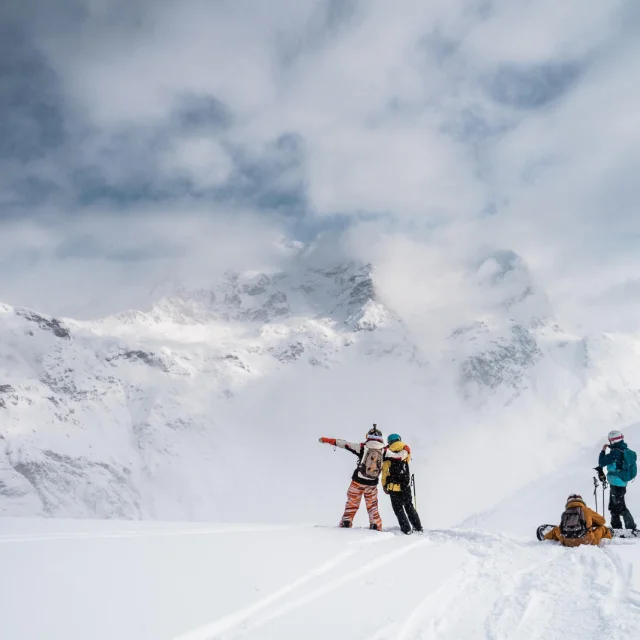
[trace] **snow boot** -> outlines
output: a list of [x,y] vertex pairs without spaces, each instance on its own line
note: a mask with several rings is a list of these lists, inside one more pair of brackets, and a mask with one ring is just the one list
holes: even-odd
[[351,528],[353,523],[347,520],[342,520],[339,526],[342,528]]
[[406,535],[411,535],[413,534],[413,530],[410,530],[402,532]]
[[377,525],[372,523],[369,528],[371,529],[369,530],[374,530],[378,531],[380,530]]

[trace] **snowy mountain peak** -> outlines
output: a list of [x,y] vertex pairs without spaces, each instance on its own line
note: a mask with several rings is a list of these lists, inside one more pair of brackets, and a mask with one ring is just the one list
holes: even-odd
[[[297,317],[323,318],[355,330],[371,329],[381,325],[391,314],[377,298],[372,277],[372,266],[350,262],[333,265],[323,269],[309,267],[298,273],[227,272],[220,282],[207,289],[190,289],[183,287],[176,287],[154,304],[150,315],[155,321],[170,320],[179,324],[202,323],[214,321],[267,324]],[[118,317],[125,321],[138,320],[138,314],[129,312]]]
[[525,263],[520,256],[511,250],[496,250],[490,254],[487,258],[482,261],[479,267],[479,271],[485,270],[489,271],[494,282],[504,279],[507,275],[515,272],[519,272],[527,277],[530,277],[529,271]]

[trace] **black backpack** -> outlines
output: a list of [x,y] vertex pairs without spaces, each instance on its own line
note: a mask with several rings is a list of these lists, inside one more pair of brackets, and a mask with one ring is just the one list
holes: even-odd
[[560,530],[563,536],[570,539],[575,539],[584,537],[587,533],[587,527],[583,509],[578,506],[573,506],[565,510],[561,517]]
[[409,486],[410,482],[410,476],[409,465],[406,461],[394,460],[390,461],[389,473],[387,482],[390,484],[398,484],[405,488]]

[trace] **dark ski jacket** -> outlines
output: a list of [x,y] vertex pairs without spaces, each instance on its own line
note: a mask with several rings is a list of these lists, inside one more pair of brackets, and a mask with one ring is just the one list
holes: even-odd
[[396,441],[389,446],[385,455],[385,461],[382,468],[382,478],[381,478],[383,489],[386,493],[396,493],[406,491],[410,486],[410,478],[409,463],[411,459],[410,447],[401,441]]
[[609,454],[602,450],[599,456],[599,466],[603,467],[607,466],[609,484],[613,486],[626,487],[627,483],[619,477],[618,472],[622,469],[623,463],[623,453],[629,446],[623,441],[611,444]]

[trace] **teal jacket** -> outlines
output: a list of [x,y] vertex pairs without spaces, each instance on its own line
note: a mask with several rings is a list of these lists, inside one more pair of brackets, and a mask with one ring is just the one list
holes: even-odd
[[607,476],[609,484],[613,486],[626,487],[627,483],[619,477],[618,472],[622,467],[623,461],[623,453],[629,446],[623,441],[612,444],[609,453],[605,453],[604,450],[600,452],[599,459],[599,466],[602,467],[606,466],[608,474]]

